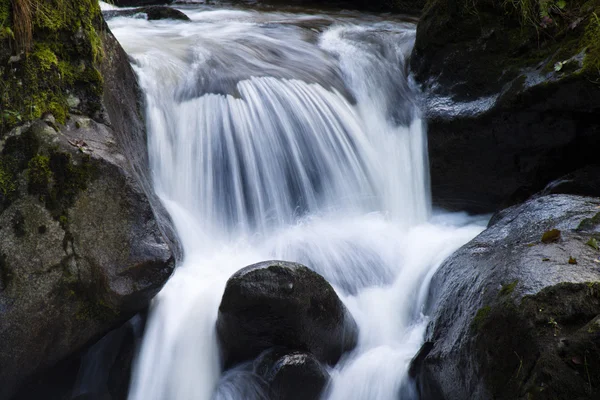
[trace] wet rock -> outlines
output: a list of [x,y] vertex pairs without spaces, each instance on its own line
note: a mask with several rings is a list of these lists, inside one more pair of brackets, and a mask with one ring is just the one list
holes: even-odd
[[324,366],[311,354],[279,348],[267,350],[254,361],[254,371],[265,380],[269,386],[270,398],[274,400],[319,400],[330,378],[329,374]]
[[335,364],[344,352],[355,347],[358,334],[358,329],[356,323],[331,286],[324,278],[303,265],[281,261],[267,261],[246,267],[235,274],[228,281],[219,309],[217,324],[217,331],[226,368],[243,361],[253,359],[263,351],[275,347],[281,347],[313,354],[320,362]]
[[[507,210],[486,230],[459,250],[442,265],[433,278],[431,292],[432,321],[427,334],[427,346],[415,360],[411,372],[416,379],[423,398],[466,399],[597,399],[600,395],[600,376],[591,372],[600,369],[600,330],[597,325],[600,312],[600,251],[590,244],[600,236],[600,199],[568,195],[552,195],[536,198]],[[543,234],[555,229],[562,233],[555,242],[542,243]],[[568,263],[570,258],[576,258],[577,264]]]
[[138,314],[121,326],[111,331],[98,341],[79,352],[28,379],[27,383],[13,396],[11,400],[36,400],[42,398],[57,400],[86,399],[127,400],[133,360],[141,342],[146,318],[146,312]]
[[552,27],[545,27],[538,19],[539,9],[525,22],[517,8],[495,1],[481,1],[476,4],[454,0],[435,0],[428,4],[418,24],[416,40],[411,59],[411,69],[425,93],[423,102],[427,119],[432,192],[435,203],[448,209],[489,212],[523,201],[559,177],[591,164],[597,164],[597,150],[600,146],[600,91],[598,66],[600,62],[600,32],[590,10],[600,11],[600,1],[594,0],[579,8],[578,3],[569,3],[561,13],[552,14]]
[[182,12],[173,8],[165,6],[150,6],[146,7],[142,7],[133,9],[104,11],[103,14],[106,19],[117,17],[131,17],[137,15],[144,15],[149,20],[155,20],[170,19],[187,21],[191,20]]
[[125,54],[106,26],[96,26],[103,49],[102,61],[95,72],[102,75],[102,88],[91,90],[102,98],[96,103],[82,89],[80,110],[62,121],[46,113],[43,120],[30,121],[2,134],[0,144],[0,343],[0,398],[9,398],[22,382],[72,356],[146,307],[171,274],[178,249],[168,217],[151,188],[147,165],[147,147],[136,79]]

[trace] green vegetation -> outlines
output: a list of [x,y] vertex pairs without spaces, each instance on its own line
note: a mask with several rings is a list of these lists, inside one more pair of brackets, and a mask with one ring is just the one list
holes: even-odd
[[38,118],[46,112],[51,112],[59,123],[64,123],[69,111],[67,98],[70,94],[82,99],[81,110],[90,114],[100,109],[100,100],[102,93],[102,77],[98,69],[103,54],[101,38],[103,23],[98,3],[94,0],[47,0],[43,1],[23,0],[0,0],[0,101],[2,105],[0,125],[0,135],[21,122]]
[[600,225],[600,212],[596,214],[591,218],[586,218],[581,221],[578,226],[577,229],[579,231],[593,230],[596,226]]
[[508,295],[512,294],[519,281],[517,280],[513,281],[513,282],[506,284],[503,285],[499,293],[501,295]]
[[490,306],[486,306],[481,308],[477,311],[477,312],[471,324],[472,330],[473,328],[476,332],[480,330],[487,319],[491,311],[491,307]]
[[20,135],[8,138],[0,155],[0,202],[6,206],[12,199],[18,188],[16,183],[20,174],[25,177],[29,194],[38,196],[55,219],[61,221],[66,214],[66,210],[72,206],[78,194],[87,188],[88,183],[96,177],[96,170],[89,155],[78,153],[74,155],[60,150],[56,147],[42,145],[39,135],[44,133],[34,133],[36,127],[31,127]]
[[31,194],[37,194],[43,197],[43,196],[47,195],[48,186],[49,187],[52,174],[49,167],[49,159],[47,156],[37,155],[30,160],[28,164],[27,176],[28,182],[28,189]]
[[9,197],[16,189],[15,183],[11,173],[5,168],[0,159],[0,195],[5,198]]

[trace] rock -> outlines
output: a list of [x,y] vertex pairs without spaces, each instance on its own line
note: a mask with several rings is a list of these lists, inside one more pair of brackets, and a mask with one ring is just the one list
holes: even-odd
[[133,360],[141,341],[146,319],[146,312],[138,314],[121,326],[109,332],[101,339],[87,348],[63,360],[49,369],[41,372],[30,378],[12,398],[12,400],[34,400],[45,398],[56,400],[87,399],[127,400]]
[[303,265],[281,261],[267,261],[246,267],[235,274],[228,280],[220,306],[217,322],[217,332],[226,368],[243,361],[253,359],[263,351],[275,347],[285,347],[292,350],[312,353],[319,362],[335,364],[343,353],[355,347],[357,341],[358,331],[356,323],[331,286],[324,278]]
[[281,5],[288,6],[292,5],[296,6],[313,7],[322,7],[350,9],[373,11],[403,13],[414,15],[419,15],[426,3],[426,0],[390,0],[392,1],[380,0],[371,1],[365,0],[330,0],[317,2],[313,0],[259,0],[258,4]]
[[570,194],[594,197],[600,197],[600,165],[591,165],[575,171],[549,183],[541,192],[540,195],[557,194]]
[[[600,12],[600,0],[593,0],[580,7],[579,2],[569,3],[561,13],[550,12],[554,21],[552,27],[543,27],[537,16],[541,11],[536,9],[529,20],[524,21],[521,12],[511,4],[488,0],[475,3],[452,0],[433,0],[428,4],[418,24],[416,40],[411,59],[411,70],[424,91],[425,114],[427,118],[432,192],[434,202],[445,208],[475,212],[488,212],[523,201],[546,186],[551,181],[580,168],[597,163],[597,150],[600,146],[600,86],[600,69],[600,31],[591,11]],[[572,24],[577,18],[582,18],[577,25]]]
[[111,2],[114,6],[123,7],[138,7],[145,6],[164,5],[173,3],[173,0],[115,0]]
[[291,351],[281,348],[267,350],[254,361],[254,371],[265,380],[269,386],[270,398],[274,400],[319,400],[330,378],[329,374],[322,364],[311,354],[295,351]]
[[[600,199],[568,195],[551,195],[537,198],[507,210],[491,226],[445,261],[433,277],[430,295],[432,317],[423,351],[410,368],[424,399],[529,399],[595,399],[600,397],[600,377],[596,372],[600,367],[600,251],[589,244],[591,239],[600,236]],[[558,241],[545,244],[541,240],[545,233],[554,229],[562,232]],[[576,258],[577,264],[568,263],[570,258]]]
[[169,19],[190,21],[189,17],[179,10],[165,6],[149,6],[140,8],[121,10],[114,10],[104,11],[103,14],[106,19],[117,17],[131,17],[137,15],[145,15],[148,20],[154,20]]
[[[52,109],[37,109],[41,120],[32,111],[33,120],[15,126],[14,121],[0,128],[0,343],[0,398],[10,398],[20,384],[68,359],[146,307],[171,274],[178,251],[169,218],[152,191],[147,164],[147,147],[136,79],[123,50],[102,21],[97,2],[85,7],[65,7],[72,12],[63,14],[52,28],[65,39],[62,43],[66,53],[38,53],[46,44],[41,34],[36,34],[36,51],[4,75],[3,83],[10,86],[23,68],[31,68],[47,55],[48,70],[38,78],[53,81],[59,64],[54,61],[68,57],[70,63],[81,66],[91,80],[84,81],[73,75],[77,88],[58,86],[69,80],[56,80],[47,94],[47,81],[31,81],[39,75],[30,75],[23,81],[21,94],[26,97],[34,84],[40,97],[53,96],[57,103],[39,103]],[[98,43],[85,42],[92,36],[72,32],[66,22],[94,20],[86,29],[94,30]],[[65,115],[69,93],[79,99],[77,114]],[[95,58],[92,46],[102,46],[102,59]],[[0,42],[0,62],[6,54],[5,42]]]

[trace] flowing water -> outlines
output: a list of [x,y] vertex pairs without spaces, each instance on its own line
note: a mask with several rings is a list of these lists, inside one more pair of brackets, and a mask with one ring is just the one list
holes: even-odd
[[360,328],[359,345],[331,370],[332,381],[324,397],[331,399],[414,399],[405,375],[410,361],[422,343],[427,319],[422,313],[431,276],[446,257],[482,230],[482,225],[462,214],[432,213],[429,198],[425,124],[420,119],[405,67],[415,36],[415,23],[399,18],[343,13],[261,11],[196,6],[183,9],[193,22],[147,21],[143,18],[114,18],[108,23],[129,55],[145,94],[151,168],[157,192],[171,214],[184,250],[184,259],[154,301],[140,354],[135,364],[130,400],[265,399],[253,375],[239,369],[222,374],[214,326],[226,279],[242,267],[268,258],[302,262],[327,278],[352,313]]

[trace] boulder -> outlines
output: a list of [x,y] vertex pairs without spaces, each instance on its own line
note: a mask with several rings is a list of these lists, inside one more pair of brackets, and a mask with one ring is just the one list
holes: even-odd
[[438,205],[449,209],[488,212],[523,201],[546,186],[551,181],[571,172],[597,162],[597,150],[600,146],[600,86],[600,28],[594,16],[600,14],[600,0],[567,2],[562,10],[546,2],[505,2],[494,0],[467,2],[456,0],[433,0],[428,3],[418,24],[416,39],[410,62],[413,75],[424,91],[423,103],[428,124],[428,143],[433,201]]
[[[21,27],[14,27],[15,39],[0,36],[0,64],[11,61],[11,67],[0,71],[7,93],[3,107],[10,111],[0,125],[0,343],[0,398],[10,398],[20,384],[74,355],[146,307],[171,274],[178,251],[169,218],[152,191],[147,162],[147,146],[137,83],[125,53],[103,22],[97,2],[63,0],[61,13],[54,13],[49,1],[31,10],[34,23],[29,45]],[[9,12],[7,21],[20,22],[2,2],[0,13]],[[11,51],[20,47],[23,52],[11,57]],[[61,46],[56,46],[56,37],[61,37]],[[46,18],[52,14],[52,25]]]
[[179,10],[165,6],[148,6],[139,8],[120,10],[109,10],[103,12],[104,18],[107,19],[118,17],[131,17],[137,15],[144,15],[149,20],[173,19],[176,20],[190,21],[189,17]]
[[358,329],[356,323],[329,283],[321,276],[303,265],[281,261],[266,261],[246,267],[236,273],[228,280],[220,306],[216,326],[224,362],[226,368],[243,361],[253,359],[265,350],[275,347],[283,347],[293,350],[311,353],[318,361],[334,365],[344,352],[353,349],[357,343]]
[[254,362],[254,372],[262,377],[269,387],[270,396],[271,400],[319,400],[330,378],[329,374],[326,369],[312,354],[289,350],[282,348],[276,348],[264,351]]
[[570,195],[549,195],[512,207],[499,215],[491,226],[445,261],[433,277],[430,295],[431,322],[427,332],[426,343],[411,367],[411,372],[424,399],[496,399],[500,400],[541,399],[597,399],[600,395],[600,309],[600,199]]

